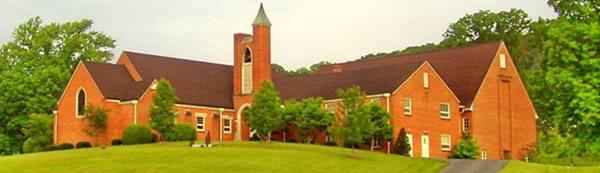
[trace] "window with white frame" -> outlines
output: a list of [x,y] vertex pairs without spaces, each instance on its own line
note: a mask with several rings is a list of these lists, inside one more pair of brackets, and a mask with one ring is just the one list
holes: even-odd
[[200,113],[196,113],[196,130],[199,131],[205,131],[205,122],[206,114]]
[[504,54],[500,54],[499,57],[499,61],[500,67],[501,69],[505,69],[506,67],[506,55]]
[[380,148],[381,146],[381,137],[377,135],[375,137],[374,135],[373,147],[376,148]]
[[225,117],[223,120],[223,132],[227,134],[231,133],[232,129],[231,124],[231,118],[229,117]]
[[410,98],[404,98],[403,102],[403,106],[404,114],[407,115],[411,115],[412,113],[412,103]]
[[485,151],[481,151],[480,154],[480,159],[483,160],[487,160],[487,152]]
[[426,73],[423,73],[423,82],[424,88],[429,88],[429,77],[428,73],[424,72]]
[[463,133],[468,133],[469,131],[469,119],[467,118],[463,118],[463,123],[462,121],[463,129]]
[[450,105],[447,103],[441,103],[440,106],[440,114],[441,118],[446,119],[450,119]]
[[325,140],[325,142],[334,142],[333,136],[330,135],[326,135]]
[[327,110],[331,112],[331,113],[335,113],[335,109],[336,109],[335,103],[326,103],[326,105],[325,105]]
[[451,136],[446,134],[442,134],[444,135],[441,135],[441,150],[445,151],[449,151],[451,148]]

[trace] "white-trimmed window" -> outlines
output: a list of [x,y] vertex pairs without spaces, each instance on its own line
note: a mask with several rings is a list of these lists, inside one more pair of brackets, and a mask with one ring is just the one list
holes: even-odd
[[404,98],[403,102],[403,106],[404,114],[407,115],[411,115],[412,113],[412,102],[410,98]]
[[78,91],[76,101],[76,117],[81,117],[85,116],[85,109],[87,98],[86,99],[86,94],[83,88]]
[[462,119],[463,133],[468,133],[469,131],[469,120],[468,118],[464,118]]
[[325,140],[325,142],[335,142],[333,136],[329,135],[326,135]]
[[487,160],[487,152],[485,151],[481,151],[480,154],[480,159],[483,160]]
[[381,137],[377,135],[375,137],[374,135],[373,147],[375,148],[379,148],[383,147],[381,145]]
[[335,109],[336,109],[335,103],[326,103],[325,105],[326,109],[332,113],[335,113]]
[[440,117],[443,119],[450,119],[450,105],[447,103],[441,103],[440,106]]
[[196,130],[199,131],[205,131],[205,124],[206,114],[202,113],[196,113]]
[[230,117],[224,117],[223,122],[223,132],[226,134],[230,134],[232,131],[232,122]]
[[506,55],[504,54],[500,54],[499,57],[499,64],[501,69],[506,69]]
[[451,147],[451,136],[446,134],[442,134],[441,137],[441,150],[444,151],[450,151]]
[[428,73],[424,72],[426,73],[423,73],[423,84],[424,88],[429,88],[429,77]]

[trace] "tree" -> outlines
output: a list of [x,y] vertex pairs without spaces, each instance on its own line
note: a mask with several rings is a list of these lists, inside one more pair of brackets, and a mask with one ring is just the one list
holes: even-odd
[[479,151],[476,141],[469,134],[465,134],[457,143],[456,147],[453,152],[451,157],[453,158],[468,159],[477,159]]
[[100,134],[104,133],[107,127],[107,122],[108,114],[110,110],[102,107],[91,105],[90,105],[85,108],[85,119],[87,122],[87,127],[81,130],[89,136],[94,138],[96,147],[98,144],[98,138]]
[[52,144],[53,128],[53,118],[51,115],[41,114],[31,114],[26,127],[23,129],[28,139],[23,143],[23,151],[26,153],[43,151],[44,147],[48,145]]
[[559,14],[559,17],[575,21],[584,22],[596,22],[600,20],[600,1],[594,0],[548,0],[548,4],[553,7],[555,11]]
[[369,114],[371,119],[370,120],[373,124],[374,125],[372,131],[373,131],[373,135],[371,138],[371,151],[373,148],[374,144],[375,136],[380,137],[387,141],[391,140],[393,138],[392,134],[393,132],[393,128],[394,128],[389,122],[392,116],[377,103],[372,103],[370,104],[366,104],[362,106],[360,110],[366,114]]
[[254,98],[251,107],[243,111],[242,113],[247,122],[251,129],[256,131],[256,132],[263,141],[270,141],[270,134],[274,131],[282,128],[283,124],[283,111],[281,107],[281,102],[279,96],[275,87],[271,81],[262,81],[258,90],[254,95]]
[[[362,106],[366,97],[365,93],[361,91],[359,87],[352,87],[345,90],[338,89],[337,93],[338,97],[342,99],[342,104],[340,112],[343,112],[343,117],[339,117],[342,122],[341,128],[337,129],[336,135],[342,138],[345,144],[349,144],[353,150],[355,146],[365,143],[366,140],[372,137],[375,124],[371,120],[371,114],[367,111],[358,109],[367,109]],[[354,158],[358,156],[353,155]]]
[[409,141],[405,128],[401,128],[400,132],[396,141],[396,152],[400,155],[406,156],[410,156],[411,147],[409,143]]
[[105,62],[112,57],[112,50],[115,46],[113,39],[101,32],[90,30],[93,23],[90,19],[72,22],[43,24],[40,17],[33,17],[17,27],[12,34],[13,39],[4,44],[0,48],[0,95],[0,132],[8,136],[16,147],[21,149],[21,145],[26,138],[24,130],[29,118],[28,115],[35,113],[50,114],[54,108],[75,68],[80,61],[94,61]]
[[289,126],[294,125],[296,122],[300,114],[302,109],[302,105],[301,102],[299,102],[293,99],[289,100],[286,100],[282,111],[283,127],[284,139],[284,143],[287,139],[287,133],[289,129]]
[[300,104],[300,109],[299,113],[295,119],[294,124],[298,129],[298,132],[303,141],[307,141],[307,143],[311,143],[316,137],[318,135],[324,131],[330,126],[333,121],[333,117],[331,113],[327,110],[322,108],[323,100],[322,98],[308,98],[303,100]]
[[291,70],[287,71],[284,67],[278,64],[272,64],[272,67],[273,71],[281,73],[288,76],[292,76],[309,75],[314,74],[317,70],[318,72],[319,68],[325,65],[333,64],[331,62],[325,61],[321,61],[321,62],[313,64],[309,67],[301,67],[295,70]]
[[150,123],[151,127],[161,134],[161,138],[175,126],[174,122],[177,115],[177,111],[173,108],[178,99],[175,93],[175,89],[171,85],[169,81],[165,79],[158,80],[155,94],[153,97],[153,102],[150,111]]

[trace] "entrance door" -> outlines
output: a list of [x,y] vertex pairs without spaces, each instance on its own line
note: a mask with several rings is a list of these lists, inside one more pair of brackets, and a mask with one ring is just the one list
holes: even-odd
[[422,135],[421,138],[421,154],[423,158],[428,158],[430,157],[429,150],[429,139],[428,135]]
[[408,142],[410,147],[409,154],[412,158],[413,155],[413,148],[414,150],[413,143],[413,138],[412,134],[407,134]]

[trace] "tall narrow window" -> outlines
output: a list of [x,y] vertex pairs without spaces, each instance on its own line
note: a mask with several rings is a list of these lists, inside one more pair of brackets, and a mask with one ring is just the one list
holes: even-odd
[[428,73],[423,73],[423,82],[424,88],[429,88],[429,77]]
[[84,90],[82,89],[80,89],[77,95],[77,99],[76,108],[77,115],[75,116],[84,116],[85,114],[86,98],[86,94]]
[[404,114],[407,115],[411,115],[412,113],[412,106],[411,99],[409,98],[405,98],[403,102]]
[[441,136],[441,150],[445,151],[449,151],[451,148],[451,136],[449,135],[444,134],[442,135]]
[[481,160],[487,160],[487,152],[485,151],[481,151],[480,153],[482,153],[480,155],[482,156],[480,156]]
[[205,131],[205,120],[206,114],[198,113],[196,113],[196,130],[199,131]]
[[223,132],[227,134],[230,134],[232,130],[231,125],[231,118],[227,117],[223,119]]
[[504,54],[500,54],[499,57],[499,61],[500,67],[501,69],[505,69],[506,67],[506,55]]
[[447,103],[441,103],[440,106],[440,114],[441,118],[446,119],[450,119],[450,105]]
[[467,118],[463,118],[463,133],[468,133],[469,131],[469,119]]
[[252,91],[252,85],[253,87],[252,81],[253,83],[252,77],[252,53],[249,48],[246,48],[244,55],[244,58],[242,66],[242,94],[250,94]]

